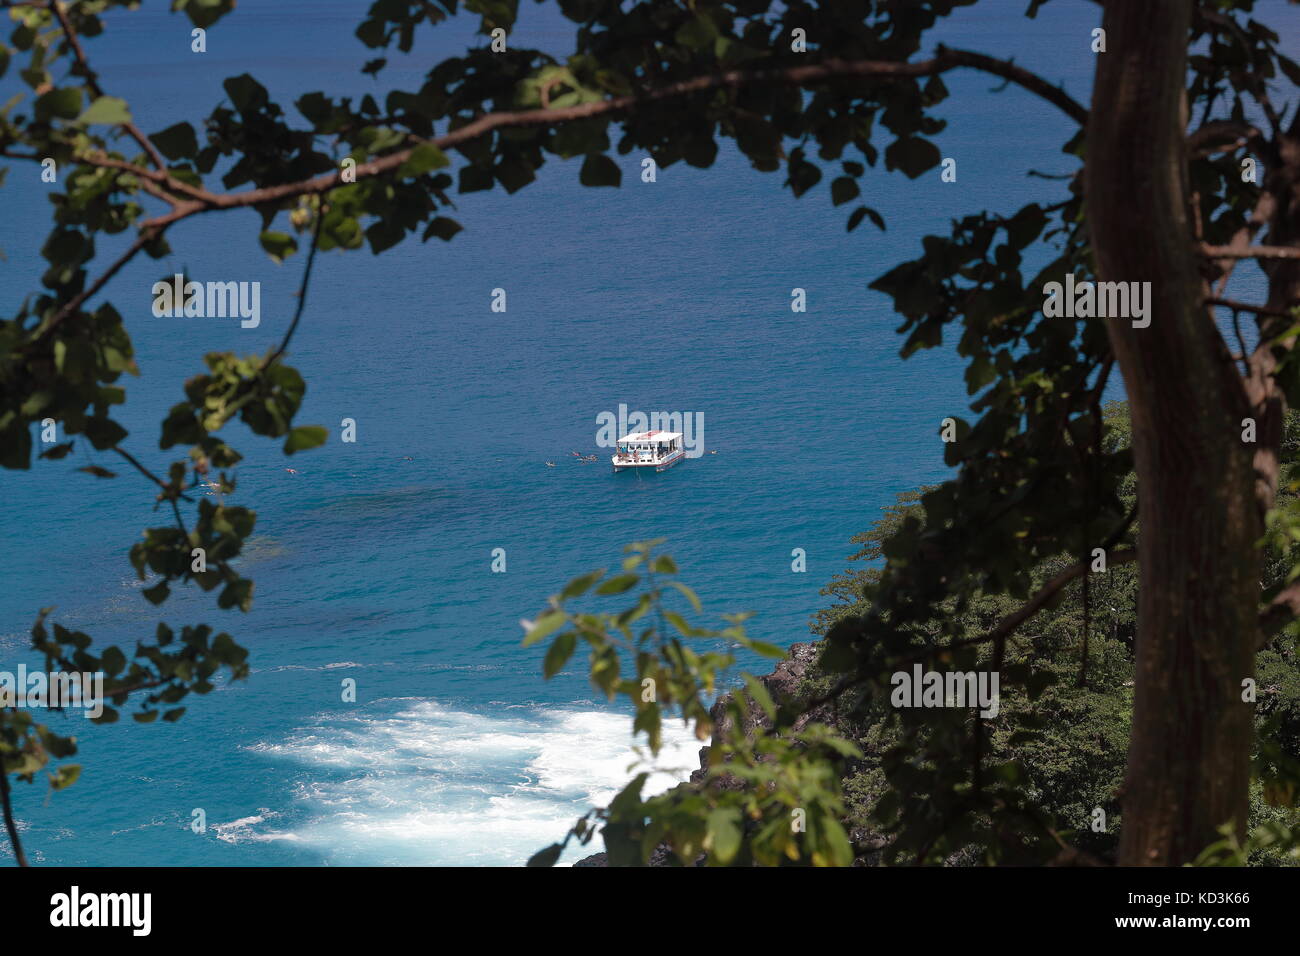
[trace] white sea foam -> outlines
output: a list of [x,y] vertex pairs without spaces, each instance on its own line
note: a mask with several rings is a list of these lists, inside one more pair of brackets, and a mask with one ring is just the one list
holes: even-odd
[[258,814],[242,818],[226,823],[216,823],[211,826],[219,840],[230,843],[289,841],[296,841],[300,838],[295,833],[271,830],[265,827],[260,831],[253,828],[269,823],[269,820],[280,815],[263,807]]
[[[335,864],[522,865],[532,853],[561,838],[571,824],[591,806],[605,805],[635,772],[652,769],[637,761],[628,715],[599,711],[503,706],[494,717],[455,711],[426,700],[388,701],[388,715],[370,713],[351,717],[325,717],[282,741],[256,745],[252,750],[302,766],[292,801],[277,827],[267,823],[267,810],[227,825],[220,837],[231,842],[293,838]],[[685,779],[698,764],[698,742],[678,724],[665,729],[665,744],[642,794],[658,793]],[[598,837],[589,847],[572,846],[563,859],[567,863],[603,849]]]

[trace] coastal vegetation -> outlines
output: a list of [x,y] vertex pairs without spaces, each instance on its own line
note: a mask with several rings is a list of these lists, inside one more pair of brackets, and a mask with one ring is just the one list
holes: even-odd
[[[1286,410],[1300,398],[1295,352],[1300,284],[1300,69],[1253,0],[1107,0],[1096,28],[1061,53],[1094,61],[1090,106],[1011,60],[935,43],[932,28],[974,0],[689,0],[558,0],[574,31],[567,55],[514,45],[514,0],[375,0],[355,31],[374,56],[362,69],[368,85],[424,31],[462,12],[477,19],[483,44],[433,65],[417,88],[335,97],[309,90],[283,106],[249,73],[225,79],[225,99],[207,114],[148,133],[94,71],[89,50],[135,0],[0,0],[12,24],[0,47],[0,69],[23,86],[0,110],[0,174],[56,176],[40,285],[0,322],[0,466],[52,467],[83,442],[135,471],[166,518],[128,549],[146,599],[159,607],[181,586],[215,592],[218,609],[247,611],[255,593],[238,562],[256,512],[195,497],[196,487],[236,488],[235,422],[293,454],[324,444],[327,430],[296,420],[307,384],[287,360],[318,256],[456,235],[452,195],[527,188],[545,162],[570,159],[582,186],[618,187],[621,164],[713,167],[722,139],[798,196],[844,207],[846,229],[886,225],[862,184],[882,170],[946,182],[940,135],[956,102],[944,77],[971,70],[1002,82],[989,96],[1033,98],[1053,108],[1066,172],[1020,209],[971,211],[871,282],[900,316],[901,358],[948,343],[965,362],[971,421],[954,411],[934,445],[956,476],[900,506],[865,544],[880,563],[832,587],[863,592],[824,620],[823,693],[798,708],[767,699],[760,680],[728,698],[731,728],[716,745],[728,779],[643,800],[634,785],[578,825],[577,840],[600,833],[614,862],[644,861],[666,841],[683,861],[844,864],[859,855],[845,824],[867,808],[886,861],[1045,859],[1067,850],[1130,865],[1182,865],[1214,852],[1234,860],[1294,843],[1283,818],[1262,808],[1294,806],[1300,783],[1272,686],[1293,649],[1300,590],[1289,545],[1300,533],[1286,469]],[[167,256],[173,225],[242,208],[257,212],[259,243],[279,263],[305,250],[297,310],[279,345],[260,356],[217,351],[184,383],[156,438],[168,461],[158,466],[114,416],[138,367],[111,281],[131,261]],[[528,642],[550,638],[547,671],[554,674],[584,642],[598,687],[629,698],[652,748],[666,707],[680,709],[706,739],[720,722],[708,706],[731,652],[693,649],[696,639],[779,654],[744,637],[740,620],[702,631],[663,601],[673,562],[643,542],[614,574],[577,580],[535,619]],[[106,647],[40,612],[32,642],[51,670],[105,672],[109,722],[131,703],[136,721],[178,720],[189,697],[248,674],[247,652],[231,634],[207,624],[159,624],[133,647]],[[1001,673],[1006,699],[1031,701],[996,727],[957,708],[875,711],[892,673],[909,664]],[[0,709],[0,802],[17,862],[25,861],[12,811],[10,778],[30,782],[76,747],[23,710]],[[1142,315],[1097,319],[1090,308],[1043,316],[1049,283],[1138,283]],[[173,0],[198,53],[234,0]],[[1255,303],[1228,294],[1240,261],[1259,262],[1267,292]],[[614,614],[569,609],[589,591],[613,597],[644,585],[635,604]],[[1127,441],[1102,412],[1108,382],[1120,375],[1128,403]],[[799,716],[828,707],[865,714],[842,731]],[[1024,629],[1060,600],[1079,609],[1036,634]],[[1099,808],[1110,823],[1072,842],[1068,836]],[[746,734],[756,707],[779,733]],[[76,780],[75,764],[49,773],[56,790]],[[1125,770],[1116,789],[1116,747],[1126,737]],[[116,472],[91,464],[85,480],[113,480]],[[1054,4],[1025,0],[1030,20]]]
[[[593,685],[624,694],[636,709],[635,730],[659,726],[671,712],[711,739],[702,770],[673,792],[641,801],[641,775],[607,807],[592,812],[570,836],[585,843],[602,823],[609,864],[905,863],[1102,865],[1115,863],[1124,822],[1121,799],[1132,719],[1139,595],[1138,569],[1130,561],[1069,582],[1007,641],[999,670],[1017,690],[1002,695],[997,718],[982,722],[975,707],[947,711],[952,721],[982,732],[982,746],[954,769],[972,782],[945,806],[935,799],[943,751],[925,727],[909,728],[891,704],[889,683],[836,694],[836,670],[819,662],[832,649],[825,637],[870,609],[890,540],[911,521],[924,523],[928,487],[901,494],[870,529],[855,536],[860,566],[836,576],[821,592],[833,602],[813,615],[812,630],[820,639],[794,681],[771,681],[747,674],[711,708],[700,693],[723,685],[733,654],[689,650],[721,641],[749,648],[737,621],[724,633],[692,628],[676,613],[655,619],[664,588],[657,587],[620,615],[576,615],[546,656],[547,677],[562,667],[578,636],[590,644]],[[1226,833],[1193,861],[1201,865],[1293,865],[1299,860],[1300,814],[1294,803],[1295,776],[1300,767],[1300,666],[1294,646],[1282,640],[1260,652],[1257,665],[1248,840]],[[961,608],[951,599],[943,607],[968,634],[988,632],[1020,607],[1005,595],[975,593]],[[1300,509],[1300,413],[1285,417],[1279,509]],[[1295,539],[1273,538],[1266,548],[1266,586],[1278,587],[1300,559]],[[1104,446],[1119,457],[1132,447],[1128,408],[1117,402],[1104,407]],[[936,658],[954,670],[988,670],[994,650],[977,646]],[[632,570],[645,565],[638,545],[623,572],[595,590],[610,595],[634,586]],[[912,632],[913,659],[945,646],[942,630],[937,626]],[[1030,572],[1037,590],[1073,563],[1064,553],[1044,560]],[[814,813],[821,826],[801,835],[788,822],[801,807]],[[1132,472],[1118,484],[1122,503],[1131,508],[1137,493]],[[535,638],[560,625],[560,616],[546,616],[532,632]],[[646,681],[671,689],[656,702],[642,694]],[[563,610],[587,582],[575,582],[554,606]],[[636,646],[625,663],[635,671],[619,678],[618,651]],[[663,573],[677,568],[662,556],[648,562]],[[929,843],[918,849],[906,839],[920,829]],[[650,755],[660,750],[657,732],[645,740]],[[559,845],[534,859],[540,864],[558,855]],[[1122,544],[1140,534],[1140,522],[1133,522]]]

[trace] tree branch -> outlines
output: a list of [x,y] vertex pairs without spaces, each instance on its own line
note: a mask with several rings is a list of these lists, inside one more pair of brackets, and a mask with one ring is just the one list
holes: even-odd
[[262,371],[266,369],[284,354],[288,347],[304,311],[308,288],[313,266],[317,251],[321,226],[327,209],[323,202],[316,215],[311,244],[298,294],[298,301],[293,318],[278,348],[265,359],[261,366]]
[[1216,297],[1208,297],[1204,300],[1207,305],[1226,307],[1234,311],[1245,311],[1260,315],[1272,316],[1287,318],[1291,316],[1291,312],[1281,309],[1255,305],[1228,298]]
[[[74,29],[59,0],[50,0],[48,7],[58,20],[74,54],[77,65],[75,72],[79,72],[96,98],[103,97],[104,93],[98,82],[97,76],[91,67]],[[167,167],[165,162],[154,145],[133,122],[129,121],[121,125],[144,150],[158,170],[165,172]]]
[[[164,171],[155,170],[111,157],[104,153],[94,152],[76,157],[77,161],[99,167],[114,169],[129,173],[154,183],[173,192],[183,193],[192,199],[205,202],[215,200],[216,196],[207,190],[195,187],[176,178]],[[176,205],[178,200],[171,197],[166,197],[169,204]]]
[[[1088,111],[1059,87],[1054,86],[1035,74],[1016,65],[1010,60],[1003,61],[974,51],[956,50],[939,46],[935,61],[951,62],[955,66],[968,67],[1000,76],[1036,94],[1059,108],[1082,126],[1086,126],[1088,119]],[[934,72],[945,72],[942,68]]]
[[[1038,614],[1067,584],[1089,571],[1090,561],[1080,561],[1064,570],[1051,579],[1022,606],[1006,616],[991,630],[979,636],[943,645],[931,645],[911,654],[888,663],[882,670],[894,670],[940,654],[972,646],[1004,640],[1023,624]],[[1110,550],[1115,542],[1128,530],[1137,514],[1134,510],[1108,541],[1106,548],[1107,567],[1123,565],[1137,561],[1138,553],[1135,549]],[[871,680],[869,676],[855,675],[844,678],[828,691],[800,704],[806,712],[830,702],[851,688]],[[1300,586],[1295,603],[1300,610]]]
[[36,330],[34,338],[38,340],[46,335],[75,311],[87,300],[105,286],[113,276],[151,242],[161,237],[167,226],[151,226],[146,223],[140,234],[128,249],[97,279],[80,293],[75,296],[47,321],[42,323]]
[[[113,446],[112,450],[122,457],[138,470],[143,475],[162,489],[166,490],[169,486],[160,479],[139,462],[136,458],[119,446]],[[182,492],[179,497],[188,502],[193,502],[191,498]]]
[[1194,156],[1203,156],[1242,146],[1253,146],[1262,141],[1263,133],[1251,124],[1229,120],[1215,120],[1205,124],[1189,135],[1187,141],[1189,152]]
[[[455,148],[499,129],[550,126],[614,114],[707,90],[761,83],[783,83],[802,86],[844,77],[911,78],[935,75],[960,67],[977,69],[1008,79],[1048,100],[1081,124],[1086,123],[1087,111],[1062,90],[1015,64],[974,52],[940,47],[934,59],[915,62],[834,59],[806,66],[752,71],[734,70],[686,80],[643,93],[562,108],[491,112],[443,135],[424,141],[442,149]],[[307,180],[216,196],[206,200],[182,204],[167,214],[148,221],[145,225],[163,226],[208,209],[238,208],[282,201],[303,195],[320,194],[343,184],[341,170]],[[355,181],[393,171],[406,162],[415,146],[355,166]]]
[[1243,259],[1248,258],[1271,259],[1300,259],[1300,248],[1281,246],[1272,246],[1262,245],[1238,247],[1234,246],[1221,246],[1201,245],[1201,254],[1210,258],[1221,259]]
[[17,865],[21,867],[26,867],[30,865],[24,853],[17,829],[11,806],[11,792],[8,773],[0,760],[0,801],[3,805],[4,820],[10,841],[13,848]]
[[[933,59],[918,62],[829,60],[821,64],[772,70],[733,70],[683,81],[655,90],[571,107],[489,113],[445,134],[356,166],[354,182],[397,170],[421,144],[430,143],[441,149],[455,148],[499,129],[557,125],[617,113],[711,89],[759,83],[784,83],[803,86],[843,77],[913,78],[940,74],[959,67],[977,69],[1007,79],[1051,102],[1081,124],[1086,124],[1088,111],[1061,89],[1013,63],[971,51],[949,49],[941,46]],[[38,331],[41,336],[60,323],[103,286],[137,252],[175,222],[203,212],[263,205],[306,195],[319,195],[343,184],[341,170],[297,182],[218,195],[183,184],[166,174],[165,166],[159,163],[162,181],[136,166],[129,171],[193,198],[175,203],[169,212],[141,223],[141,238],[107,272],[65,306]],[[86,161],[115,168],[131,165],[96,156]],[[76,53],[81,48],[69,26],[64,27]],[[157,155],[146,137],[140,136],[152,155]],[[93,90],[98,84],[89,73]]]
[[[1266,184],[1262,189],[1255,207],[1246,222],[1234,234],[1228,248],[1238,251],[1248,248],[1255,234],[1271,220],[1277,207],[1276,200]],[[1223,274],[1217,278],[1216,293],[1222,295],[1226,289],[1239,258],[1234,257],[1217,260],[1215,264]]]
[[[1019,626],[1035,616],[1069,583],[1088,572],[1091,561],[1080,561],[1064,570],[1050,580],[1023,605],[1015,611],[1007,615],[991,630],[980,636],[941,646],[933,646],[895,662],[895,666],[903,666],[937,654],[1003,639],[1011,635]],[[1122,565],[1138,561],[1138,552],[1133,549],[1107,550],[1106,557],[1108,567]]]
[[1281,591],[1259,614],[1260,641],[1259,646],[1262,650],[1285,627],[1300,616],[1300,581],[1296,581]]

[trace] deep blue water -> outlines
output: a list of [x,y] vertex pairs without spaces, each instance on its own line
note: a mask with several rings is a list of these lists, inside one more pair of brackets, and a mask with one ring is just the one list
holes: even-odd
[[[960,161],[957,184],[877,173],[864,197],[886,216],[889,232],[843,229],[847,208],[832,211],[825,184],[799,202],[725,146],[714,170],[669,167],[653,185],[639,182],[639,155],[623,157],[624,187],[590,191],[577,184],[578,162],[553,163],[521,194],[468,194],[454,214],[467,228],[450,243],[408,241],[384,255],[323,253],[290,358],[310,383],[300,422],[330,426],[330,443],[291,460],[235,425],[229,438],[245,455],[234,500],[258,510],[257,533],[241,566],[257,587],[252,613],[219,612],[208,595],[178,592],[162,609],[172,625],[206,621],[230,630],[252,651],[252,678],[196,699],[178,724],[94,726],[76,715],[55,722],[81,739],[82,780],[47,800],[43,784],[16,790],[27,853],[37,862],[64,864],[519,864],[627,778],[631,721],[593,696],[579,663],[551,682],[541,680],[539,649],[520,649],[520,624],[572,575],[615,563],[627,541],[662,536],[715,623],[722,612],[752,610],[751,634],[784,645],[806,638],[819,590],[855,549],[849,540],[901,491],[944,475],[937,422],[967,409],[959,362],[948,348],[899,362],[895,315],[867,283],[957,216],[984,208],[1007,213],[1058,188],[1024,173],[1072,169],[1059,149],[1071,122],[1018,89],[989,97],[989,77],[953,74],[942,151]],[[426,65],[481,41],[464,22],[424,32],[415,52],[373,81],[357,70],[371,55],[350,33],[367,3],[248,0],[210,35],[207,55],[190,54],[188,24],[155,2],[138,14],[111,16],[108,34],[88,43],[109,92],[127,97],[145,130],[203,117],[221,97],[221,78],[249,70],[285,100],[312,89],[353,96],[417,82]],[[1,476],[0,662],[24,660],[29,626],[42,604],[57,604],[56,619],[127,647],[152,632],[160,613],[141,597],[125,553],[142,528],[165,521],[138,475],[103,482],[73,469],[116,462],[80,443],[74,457]],[[134,338],[143,377],[128,381],[128,447],[156,468],[171,459],[155,445],[159,422],[209,350],[262,353],[285,332],[304,256],[277,267],[260,251],[252,212],[198,217],[171,231],[171,258],[133,264],[108,287]],[[1011,55],[1087,100],[1093,6],[1050,4],[1037,22],[1021,20],[1022,1],[962,14],[941,35],[947,43]],[[706,455],[659,476],[613,475],[605,462],[578,464],[569,451],[594,452],[597,414],[628,408],[704,413]],[[32,167],[15,167],[0,194],[1,295],[9,313],[38,282],[49,191]],[[231,320],[153,318],[149,306],[152,281],[183,268],[196,279],[261,281],[263,324],[247,331]],[[516,41],[564,51],[565,20],[527,4]],[[698,744],[689,740],[664,763],[689,770]],[[358,421],[356,445],[337,440],[343,417]],[[808,290],[808,313],[791,313],[791,288]],[[358,703],[340,702],[341,679],[358,681]],[[506,549],[507,573],[490,573],[491,550]],[[807,551],[807,574],[791,573],[793,548]],[[508,312],[489,310],[495,287],[507,289]],[[189,831],[194,808],[207,812],[207,833]]]

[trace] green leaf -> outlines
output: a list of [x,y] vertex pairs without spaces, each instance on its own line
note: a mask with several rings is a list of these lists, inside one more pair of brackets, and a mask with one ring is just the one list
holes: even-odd
[[613,577],[603,583],[597,588],[595,593],[603,595],[610,595],[624,593],[638,583],[639,577],[635,574],[628,573]]
[[493,169],[495,177],[511,195],[534,180],[535,173],[532,165],[521,157],[500,162]]
[[525,622],[525,636],[522,643],[525,647],[533,645],[543,639],[563,625],[567,620],[566,614],[556,609],[549,609],[532,622]]
[[722,865],[728,865],[736,856],[740,848],[742,833],[740,825],[740,812],[737,807],[715,809],[709,813],[707,820],[707,830],[712,851],[711,857]]
[[775,720],[776,714],[776,706],[767,689],[758,679],[751,675],[744,673],[743,678],[749,696],[762,710],[769,720]]
[[328,433],[324,426],[297,426],[290,431],[284,445],[284,453],[289,454],[323,445],[327,439]]
[[792,156],[789,165],[789,176],[788,183],[796,197],[800,197],[819,182],[822,177],[821,170],[815,165],[799,157]]
[[937,146],[927,140],[916,137],[902,137],[889,145],[885,151],[886,167],[891,170],[898,169],[910,178],[915,179],[938,164],[942,158]]
[[81,109],[82,97],[81,89],[75,87],[49,90],[36,99],[34,105],[37,120],[46,121],[51,118],[73,119],[77,117]]
[[682,145],[682,155],[687,164],[696,168],[709,168],[716,159],[718,149],[717,143],[711,135],[694,135],[687,138]]
[[445,154],[435,145],[431,143],[421,143],[414,148],[409,156],[398,169],[398,177],[403,178],[415,177],[436,169],[448,166],[449,161]]
[[117,444],[129,435],[127,430],[113,420],[106,418],[91,418],[86,421],[83,431],[97,450],[105,450]]
[[489,190],[493,188],[495,181],[491,170],[473,164],[460,167],[458,190],[462,193]]
[[77,122],[83,124],[119,125],[129,123],[132,119],[125,100],[116,97],[100,96],[78,118]]
[[677,574],[678,568],[673,558],[670,555],[662,554],[655,557],[651,564],[651,570],[656,573],[673,574]]
[[1278,52],[1277,57],[1278,65],[1282,71],[1293,84],[1300,86],[1300,66],[1294,61],[1283,55]]
[[194,128],[188,123],[183,121],[154,134],[150,137],[161,153],[168,159],[177,160],[196,156],[198,152],[198,146]]
[[819,861],[842,867],[852,865],[854,856],[852,845],[847,834],[838,818],[831,813],[827,813],[821,818],[822,829],[830,859],[823,861]]
[[586,156],[583,163],[580,174],[580,181],[582,185],[592,187],[608,186],[617,187],[621,185],[621,170],[617,164],[606,155],[593,153]]
[[580,596],[588,591],[604,574],[604,568],[572,579],[561,592],[561,598],[566,599]]
[[[848,176],[841,176],[832,181],[831,190],[833,205],[838,206],[856,199],[860,193],[860,187],[856,180]],[[865,207],[862,208],[865,215]]]
[[557,862],[564,848],[562,844],[555,843],[538,852],[528,859],[526,866],[530,867],[551,867]]
[[224,81],[223,86],[232,103],[239,112],[243,113],[254,112],[267,103],[269,99],[266,89],[250,75],[246,73],[228,78]]
[[92,465],[81,467],[76,470],[87,473],[99,478],[113,478],[117,477],[116,473],[97,465]]
[[286,233],[274,231],[263,231],[259,237],[260,244],[270,255],[275,262],[280,263],[297,250],[297,243],[294,237]]
[[101,666],[108,676],[117,676],[125,667],[127,662],[125,654],[117,646],[109,646],[103,653],[101,657]]
[[681,582],[677,581],[668,581],[668,585],[675,588],[685,596],[691,604],[694,610],[698,613],[702,610],[702,604],[693,589]]
[[559,635],[549,648],[545,656],[543,664],[543,673],[545,678],[549,679],[561,671],[572,655],[576,647],[577,635],[570,630]]
[[675,37],[677,43],[692,50],[701,50],[714,44],[714,39],[720,35],[718,29],[710,17],[698,15],[687,20],[678,28]]
[[429,224],[423,235],[423,239],[427,240],[432,237],[436,237],[448,242],[456,234],[462,230],[462,226],[453,219],[445,217],[435,217]]
[[787,652],[780,647],[771,643],[755,640],[751,640],[746,643],[749,649],[765,657],[778,660],[783,659],[787,656]]
[[50,777],[51,786],[54,791],[63,790],[75,783],[81,773],[81,765],[70,764],[59,767]]
[[1039,205],[1031,204],[1021,209],[1015,216],[1005,222],[1005,226],[1010,243],[1018,249],[1022,249],[1038,237],[1048,222],[1048,218]]
[[852,232],[861,222],[865,218],[869,217],[873,223],[880,231],[885,231],[885,224],[883,219],[877,211],[868,207],[862,206],[858,206],[850,216],[847,223],[846,231]]
[[662,613],[665,619],[684,637],[690,637],[694,636],[694,630],[684,618],[676,612],[665,608]]
[[184,10],[193,25],[205,29],[213,25],[223,16],[234,8],[236,0],[173,0],[173,10]]

